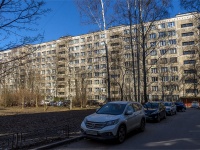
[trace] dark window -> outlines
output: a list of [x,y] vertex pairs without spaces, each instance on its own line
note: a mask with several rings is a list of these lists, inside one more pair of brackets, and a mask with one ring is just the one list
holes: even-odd
[[187,51],[183,51],[183,55],[186,55],[195,54],[195,50],[189,50]]
[[189,41],[187,42],[182,42],[182,45],[185,46],[190,45],[194,45],[194,41]]
[[191,69],[189,70],[184,70],[184,74],[192,74],[196,73],[196,70],[195,69]]
[[157,59],[151,59],[151,65],[153,65],[157,63]]
[[197,83],[197,79],[187,79],[186,78],[185,83]]
[[171,63],[176,63],[177,61],[177,57],[171,57],[170,60]]
[[195,64],[197,62],[194,60],[186,60],[185,59],[184,64]]
[[167,58],[161,58],[160,61],[161,64],[166,64],[167,62]]
[[193,23],[189,23],[185,24],[181,24],[181,28],[189,27],[193,26]]
[[189,32],[185,33],[182,33],[183,38],[184,37],[186,36],[190,36],[194,35],[194,32]]
[[162,49],[161,51],[160,49],[160,54],[163,55],[167,53],[167,50],[166,49]]

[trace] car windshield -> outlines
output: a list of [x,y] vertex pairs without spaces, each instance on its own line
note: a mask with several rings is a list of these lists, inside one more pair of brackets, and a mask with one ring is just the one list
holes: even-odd
[[159,107],[159,103],[149,103],[151,102],[147,103],[143,106],[146,108],[158,108]]
[[104,105],[95,113],[100,114],[106,114],[115,115],[119,115],[123,113],[125,108],[126,104],[111,103],[108,103]]
[[166,106],[171,106],[172,104],[167,102],[163,104]]

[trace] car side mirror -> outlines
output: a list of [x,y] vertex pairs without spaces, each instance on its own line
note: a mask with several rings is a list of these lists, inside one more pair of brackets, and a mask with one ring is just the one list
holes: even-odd
[[125,115],[132,115],[134,113],[132,111],[128,110],[125,112]]

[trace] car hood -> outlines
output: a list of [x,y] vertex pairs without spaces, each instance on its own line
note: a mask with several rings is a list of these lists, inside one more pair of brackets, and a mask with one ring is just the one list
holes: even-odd
[[171,109],[171,106],[166,106],[165,105],[166,109]]
[[120,118],[120,115],[115,115],[103,114],[99,114],[96,113],[92,114],[86,117],[87,121],[98,122],[104,122],[117,119]]
[[146,115],[147,114],[150,114],[158,110],[158,109],[149,108],[145,110]]

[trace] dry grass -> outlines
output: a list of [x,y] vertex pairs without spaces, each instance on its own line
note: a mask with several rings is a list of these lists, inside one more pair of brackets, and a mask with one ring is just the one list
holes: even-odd
[[[5,107],[0,107],[0,116],[12,115],[27,114],[41,113],[46,112],[46,113],[49,112],[56,112],[69,111],[69,108],[63,107],[57,107],[49,106],[45,107],[42,106],[38,107],[24,107],[23,109],[20,107],[9,107],[3,108]],[[85,108],[73,108],[73,110],[82,110]]]

